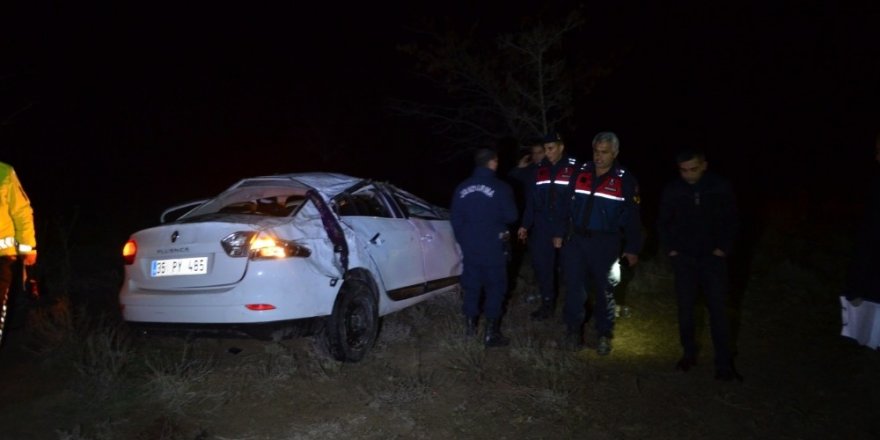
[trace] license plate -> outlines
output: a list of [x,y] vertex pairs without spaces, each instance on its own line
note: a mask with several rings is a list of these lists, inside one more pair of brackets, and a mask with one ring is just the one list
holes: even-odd
[[151,277],[157,277],[207,274],[207,267],[208,257],[197,257],[193,258],[170,259],[158,260],[152,260],[151,265]]

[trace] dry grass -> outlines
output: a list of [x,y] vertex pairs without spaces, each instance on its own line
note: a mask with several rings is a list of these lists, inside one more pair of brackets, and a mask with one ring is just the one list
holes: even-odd
[[[452,293],[385,317],[375,351],[359,364],[341,364],[323,355],[318,337],[308,337],[276,342],[198,339],[188,342],[170,338],[130,340],[113,326],[84,322],[68,303],[60,302],[37,313],[39,324],[32,327],[31,355],[36,355],[35,379],[66,364],[75,366],[69,389],[89,374],[106,393],[78,412],[83,393],[58,394],[49,399],[33,399],[8,387],[4,388],[17,403],[0,412],[0,420],[14,439],[24,414],[47,414],[45,431],[63,440],[148,439],[177,439],[460,438],[834,438],[878,438],[880,425],[852,407],[867,408],[878,399],[880,354],[842,343],[836,336],[839,326],[832,277],[811,267],[824,261],[813,252],[805,253],[805,242],[779,235],[757,245],[775,247],[767,253],[788,258],[757,258],[738,313],[738,367],[747,379],[742,383],[719,383],[713,380],[709,348],[694,371],[684,374],[672,370],[679,352],[670,272],[665,260],[645,258],[629,275],[623,296],[632,313],[617,322],[613,354],[602,358],[589,348],[575,353],[556,348],[565,326],[557,319],[532,323],[527,316],[534,306],[522,300],[530,286],[521,286],[510,300],[503,328],[512,341],[508,348],[486,349],[478,338],[464,338],[460,296]],[[705,347],[712,347],[704,314],[698,340]]]
[[185,343],[177,356],[173,353],[155,355],[147,357],[144,361],[149,371],[146,376],[145,391],[145,400],[157,402],[163,411],[172,414],[186,415],[191,411],[201,414],[210,413],[223,403],[226,393],[225,389],[212,389],[202,386],[213,372],[215,362],[210,358],[197,358],[193,356],[191,346]]

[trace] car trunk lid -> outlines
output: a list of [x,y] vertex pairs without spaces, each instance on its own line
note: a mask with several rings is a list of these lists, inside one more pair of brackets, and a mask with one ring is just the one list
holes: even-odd
[[137,284],[139,288],[149,290],[168,290],[208,288],[232,284],[241,280],[246,273],[249,261],[247,257],[229,257],[220,242],[223,238],[236,232],[257,230],[254,225],[231,222],[211,222],[163,225],[138,232],[133,237],[138,246],[137,256],[130,270],[130,280]]

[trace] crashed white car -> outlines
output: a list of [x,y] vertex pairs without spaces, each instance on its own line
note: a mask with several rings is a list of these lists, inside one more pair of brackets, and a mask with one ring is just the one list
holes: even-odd
[[248,178],[240,181],[214,198],[172,208],[162,214],[187,211],[172,222],[136,232],[124,246],[125,276],[119,298],[124,319],[146,331],[235,331],[258,337],[278,338],[292,334],[294,330],[320,330],[331,354],[340,361],[359,361],[374,343],[379,329],[379,317],[426,300],[432,296],[457,290],[463,262],[446,211],[390,184],[331,173],[302,173]]

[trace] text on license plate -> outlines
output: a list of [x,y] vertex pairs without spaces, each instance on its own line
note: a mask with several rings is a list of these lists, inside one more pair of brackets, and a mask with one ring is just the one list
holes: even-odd
[[151,277],[206,274],[208,257],[197,257],[193,258],[170,259],[158,260],[152,260],[151,265]]

